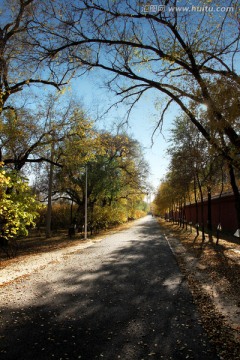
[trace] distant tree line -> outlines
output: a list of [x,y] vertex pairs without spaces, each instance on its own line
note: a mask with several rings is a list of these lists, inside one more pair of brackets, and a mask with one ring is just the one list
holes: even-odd
[[[176,221],[183,227],[188,225],[185,223],[186,217],[184,212],[187,204],[195,204],[196,212],[196,223],[191,225],[201,228],[203,239],[205,238],[205,231],[207,226],[208,231],[217,230],[212,228],[211,207],[211,202],[212,196],[216,197],[220,197],[226,192],[232,191],[232,180],[238,186],[240,182],[240,174],[238,171],[236,177],[232,178],[231,168],[228,162],[224,159],[216,152],[212,148],[204,138],[187,120],[185,116],[176,118],[175,124],[171,132],[171,139],[168,151],[170,158],[169,170],[159,186],[154,202],[154,210],[156,214],[163,215],[166,213]],[[206,224],[204,213],[204,204],[206,201],[208,205],[208,218]],[[235,201],[236,215],[239,211],[239,203]],[[177,213],[177,218],[172,215]],[[204,118],[204,110],[201,117]]]

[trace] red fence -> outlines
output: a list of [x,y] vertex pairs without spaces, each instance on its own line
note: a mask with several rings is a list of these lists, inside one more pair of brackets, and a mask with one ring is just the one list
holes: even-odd
[[[219,223],[220,223],[223,231],[235,232],[238,229],[236,212],[234,200],[234,195],[224,194],[221,198],[217,197],[212,198],[211,205],[212,222],[212,226],[213,230],[216,230]],[[186,205],[185,210],[185,217],[187,222],[191,222],[195,225],[198,222],[201,226],[201,205],[199,202],[198,207],[198,221],[197,216],[196,204],[191,204]],[[207,200],[203,203],[204,209],[204,225],[207,226],[208,214],[208,204]]]

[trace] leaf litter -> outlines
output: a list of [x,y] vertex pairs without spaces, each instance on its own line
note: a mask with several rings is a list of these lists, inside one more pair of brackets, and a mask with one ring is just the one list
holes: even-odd
[[219,245],[216,245],[216,238],[212,237],[207,237],[203,244],[201,239],[196,237],[196,234],[181,228],[178,225],[170,224],[159,218],[159,223],[165,232],[165,236],[170,245],[182,272],[186,277],[191,292],[201,318],[201,322],[207,333],[210,341],[216,347],[220,360],[240,360],[240,241],[232,236],[227,236],[219,240]]

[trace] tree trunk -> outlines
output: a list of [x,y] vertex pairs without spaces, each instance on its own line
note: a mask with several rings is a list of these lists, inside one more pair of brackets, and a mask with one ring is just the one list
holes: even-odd
[[[54,166],[51,162],[50,167],[49,173],[48,192],[48,200],[47,209],[46,228],[46,238],[50,238],[51,236],[51,223],[52,205],[52,193],[53,175],[53,166]],[[51,160],[53,160],[53,147],[52,145],[51,152]]]
[[208,187],[208,219],[207,221],[209,233],[213,232],[212,231],[212,206],[211,191],[211,187]]
[[201,183],[197,175],[197,180],[200,194],[201,202],[201,220],[202,236],[202,242],[204,242],[205,238],[205,234],[204,217],[204,208],[203,195]]
[[228,165],[229,169],[230,180],[231,184],[235,199],[235,206],[237,218],[238,229],[240,229],[240,197],[239,190],[237,185],[235,176],[234,169],[232,165],[233,164],[230,164]]
[[195,206],[196,216],[195,218],[196,222],[195,224],[197,232],[197,236],[199,236],[199,213],[198,208],[197,193],[196,178],[195,174],[194,177],[194,192]]
[[221,167],[221,189],[218,200],[219,205],[218,206],[218,217],[217,234],[217,239],[216,243],[218,246],[220,234],[221,230],[222,232],[221,221],[221,208],[222,204],[221,203],[221,199],[224,188],[224,181],[223,176],[224,178],[223,169],[223,164]]

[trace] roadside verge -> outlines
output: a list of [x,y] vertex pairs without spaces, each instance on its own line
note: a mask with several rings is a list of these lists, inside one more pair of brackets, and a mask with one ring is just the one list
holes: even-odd
[[218,247],[215,243],[214,238],[210,240],[206,239],[203,244],[200,239],[196,238],[196,234],[191,233],[161,219],[157,219],[165,234],[165,237],[175,256],[181,270],[188,280],[189,287],[202,319],[202,323],[208,334],[209,338],[215,345],[222,360],[240,360],[240,271],[240,246],[234,242],[220,239]]

